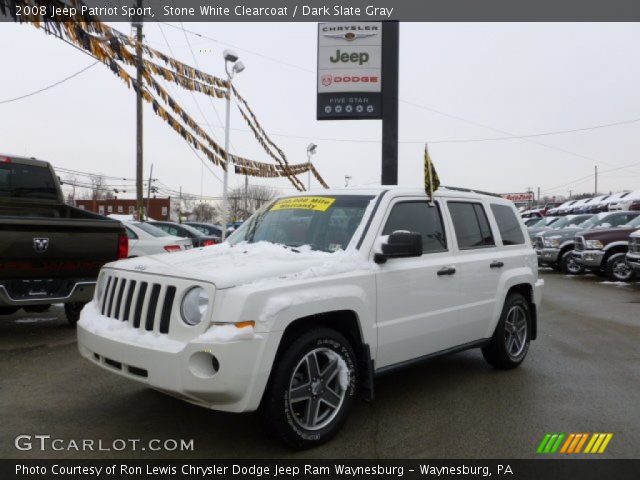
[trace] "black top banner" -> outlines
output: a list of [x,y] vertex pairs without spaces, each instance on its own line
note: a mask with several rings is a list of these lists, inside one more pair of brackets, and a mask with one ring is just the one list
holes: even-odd
[[15,21],[34,13],[32,9],[48,3],[69,5],[68,9],[61,8],[56,13],[71,19],[77,14],[92,15],[103,21],[117,21],[130,22],[140,13],[144,21],[173,22],[311,22],[374,21],[394,20],[406,22],[443,22],[456,21],[473,22],[488,21],[507,22],[534,21],[621,22],[640,21],[640,1],[636,0],[405,0],[183,0],[144,0],[142,10],[136,9],[136,0],[86,0],[80,4],[70,0],[61,0],[57,2],[9,0],[0,0],[0,21]]

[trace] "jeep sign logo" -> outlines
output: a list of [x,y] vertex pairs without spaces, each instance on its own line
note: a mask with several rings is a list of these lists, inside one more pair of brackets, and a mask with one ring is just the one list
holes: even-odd
[[369,54],[365,52],[357,53],[356,52],[350,53],[346,52],[342,52],[338,49],[335,53],[335,56],[329,58],[330,62],[335,63],[340,63],[338,62],[347,63],[358,63],[358,65],[362,65],[367,63],[369,59]]
[[381,118],[382,64],[382,22],[337,22],[335,23],[319,23],[318,31],[317,119]]

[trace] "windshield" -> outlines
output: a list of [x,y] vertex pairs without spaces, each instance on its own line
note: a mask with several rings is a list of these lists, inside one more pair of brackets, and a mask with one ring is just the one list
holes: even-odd
[[543,226],[547,223],[545,218],[533,218],[525,221],[525,225],[530,228]]
[[577,216],[572,216],[564,217],[556,222],[554,222],[551,228],[556,229],[560,229],[565,228],[571,226],[577,226],[588,220],[593,217],[590,215],[581,215]]
[[640,216],[638,216],[623,226],[627,227],[636,228],[640,228]]
[[229,242],[233,245],[243,242],[253,243],[263,241],[294,247],[308,245],[314,250],[333,252],[346,249],[363,216],[366,209],[373,196],[357,195],[339,195],[335,196],[304,196],[280,198],[254,215],[229,237]]
[[165,237],[170,235],[159,228],[154,226],[147,223],[140,222],[136,222],[131,224],[154,237]]
[[0,197],[25,198],[33,198],[53,200],[58,200],[58,194],[52,173],[47,167],[14,163],[0,163]]

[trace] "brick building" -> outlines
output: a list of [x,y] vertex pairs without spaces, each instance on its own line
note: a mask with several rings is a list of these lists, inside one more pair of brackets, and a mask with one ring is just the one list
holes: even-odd
[[[75,200],[75,203],[78,208],[104,215],[114,214],[123,215],[131,215],[135,214],[136,208],[136,199],[126,199],[112,198],[114,199],[92,200]],[[171,208],[171,197],[165,198],[145,198],[144,202],[148,217],[157,220],[170,220]]]

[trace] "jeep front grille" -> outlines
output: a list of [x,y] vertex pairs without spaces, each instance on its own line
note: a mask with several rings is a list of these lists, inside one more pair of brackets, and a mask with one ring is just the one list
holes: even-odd
[[127,322],[135,328],[150,331],[154,331],[165,334],[169,332],[171,314],[176,294],[176,286],[149,281],[144,281],[128,278],[113,274],[107,274],[106,285],[103,295],[99,300],[99,307],[102,315]]

